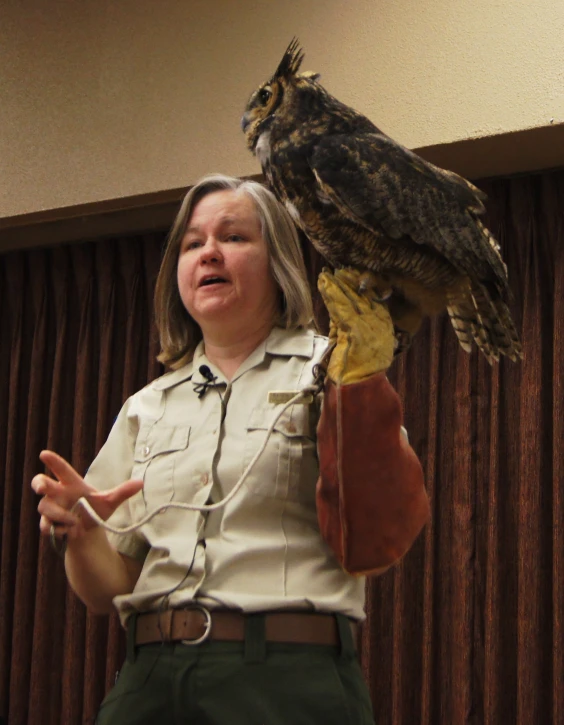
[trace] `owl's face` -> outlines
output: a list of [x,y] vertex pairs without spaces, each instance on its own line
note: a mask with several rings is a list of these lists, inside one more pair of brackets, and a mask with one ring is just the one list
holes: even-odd
[[303,52],[299,46],[298,42],[295,38],[288,47],[276,71],[270,80],[260,86],[251,96],[247,104],[241,123],[242,129],[246,136],[247,144],[250,150],[254,152],[261,134],[267,131],[277,115],[281,115],[290,104],[293,93],[301,86],[317,81],[318,74],[312,72],[298,73],[304,56]]
[[270,123],[274,118],[274,114],[280,105],[283,95],[282,83],[278,80],[272,80],[260,86],[251,96],[247,105],[243,116],[241,122],[242,129],[245,134],[249,149],[254,152],[259,138],[262,133],[267,130]]

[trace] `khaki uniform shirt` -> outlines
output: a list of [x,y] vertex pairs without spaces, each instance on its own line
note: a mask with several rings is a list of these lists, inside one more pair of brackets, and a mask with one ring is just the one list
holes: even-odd
[[[343,571],[319,533],[314,492],[318,476],[316,433],[320,402],[291,405],[278,421],[264,451],[239,491],[224,507],[210,513],[166,508],[135,532],[125,535],[107,534],[118,551],[145,562],[134,592],[114,598],[123,623],[132,612],[155,610],[161,606],[178,607],[195,600],[209,607],[236,608],[247,612],[277,609],[337,611],[360,620],[364,615],[364,577],[353,577]],[[169,502],[186,502],[201,505],[223,499],[232,489],[263,442],[280,405],[268,401],[270,390],[297,391],[313,382],[313,367],[326,349],[327,339],[308,330],[288,331],[275,327],[267,339],[252,353],[229,382],[207,359],[200,343],[191,363],[152,382],[126,401],[103,448],[88,471],[86,480],[97,488],[105,490],[131,478],[144,480],[144,489],[119,507],[108,522],[122,528]],[[205,381],[198,368],[206,364],[218,379],[200,398],[194,384]]]

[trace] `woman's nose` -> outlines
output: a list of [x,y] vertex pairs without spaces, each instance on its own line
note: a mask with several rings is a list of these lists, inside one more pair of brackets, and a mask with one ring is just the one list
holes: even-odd
[[215,262],[219,262],[223,260],[223,257],[219,243],[215,238],[209,238],[201,249],[200,260],[202,263]]

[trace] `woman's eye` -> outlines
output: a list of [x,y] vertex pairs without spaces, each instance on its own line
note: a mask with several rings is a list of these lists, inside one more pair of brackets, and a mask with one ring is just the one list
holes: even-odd
[[238,242],[243,241],[243,237],[237,234],[230,234],[227,238],[228,241],[234,242]]
[[201,246],[201,242],[197,240],[190,240],[192,241],[188,241],[185,245],[184,248],[186,251],[190,250],[195,249],[200,246]]

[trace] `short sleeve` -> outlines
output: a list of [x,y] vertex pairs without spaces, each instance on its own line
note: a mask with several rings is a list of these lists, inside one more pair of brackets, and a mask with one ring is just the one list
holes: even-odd
[[[129,398],[124,405],[115,421],[107,439],[85,475],[85,481],[100,491],[108,490],[131,478],[134,460],[134,454],[139,425],[138,417],[134,411],[134,398]],[[107,532],[110,543],[121,553],[138,560],[144,560],[149,548],[147,541],[136,531],[123,535]],[[108,523],[115,527],[120,528],[131,525],[134,521],[131,511],[130,499],[121,504],[108,520]]]

